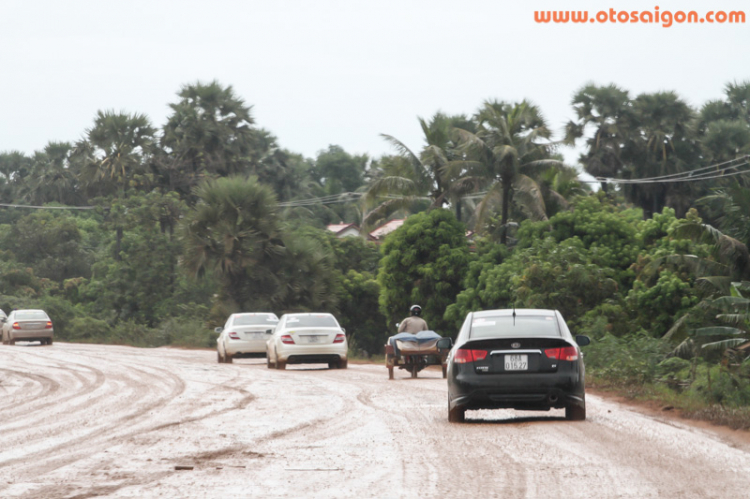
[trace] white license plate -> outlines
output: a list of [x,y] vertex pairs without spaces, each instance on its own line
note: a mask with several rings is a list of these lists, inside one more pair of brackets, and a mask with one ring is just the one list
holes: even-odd
[[528,355],[522,355],[505,355],[504,360],[504,367],[506,371],[511,371],[528,370]]
[[253,339],[257,340],[264,339],[265,337],[264,333],[249,333],[247,334]]
[[308,336],[308,343],[320,343],[320,336]]

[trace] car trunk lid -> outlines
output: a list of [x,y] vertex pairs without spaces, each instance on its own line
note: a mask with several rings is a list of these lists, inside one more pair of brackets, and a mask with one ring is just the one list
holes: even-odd
[[482,339],[470,341],[461,346],[461,350],[473,351],[470,356],[474,369],[478,374],[515,374],[549,372],[555,372],[562,361],[559,349],[573,347],[570,343],[559,337],[510,338],[504,338]]

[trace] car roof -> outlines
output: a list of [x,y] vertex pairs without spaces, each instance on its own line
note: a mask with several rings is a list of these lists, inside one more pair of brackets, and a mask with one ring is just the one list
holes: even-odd
[[17,313],[22,312],[41,312],[46,314],[47,313],[43,310],[39,309],[19,309],[13,311]]
[[500,316],[511,316],[515,312],[516,316],[548,316],[550,317],[555,316],[555,311],[547,309],[498,309],[494,310],[486,310],[474,312],[474,318],[483,317],[487,317],[491,316],[495,317]]
[[329,313],[319,312],[321,313],[294,313],[284,314],[287,316],[333,316],[333,314]]
[[250,316],[261,315],[272,316],[276,317],[275,313],[269,312],[243,312],[241,313],[237,313],[231,314],[232,317],[241,316]]

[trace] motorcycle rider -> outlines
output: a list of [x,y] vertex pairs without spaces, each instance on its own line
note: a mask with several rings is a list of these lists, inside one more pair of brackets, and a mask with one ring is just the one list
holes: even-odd
[[420,317],[422,311],[421,306],[415,304],[410,307],[410,317],[405,318],[400,324],[398,330],[399,333],[404,332],[415,334],[421,331],[429,330],[428,326],[425,320]]

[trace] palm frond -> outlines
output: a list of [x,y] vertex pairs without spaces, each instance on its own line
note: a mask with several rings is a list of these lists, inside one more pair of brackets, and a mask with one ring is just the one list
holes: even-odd
[[547,220],[546,209],[540,188],[534,180],[525,175],[518,175],[513,184],[514,192],[514,196],[523,211],[527,212],[530,218],[537,221],[542,220]]
[[748,340],[744,339],[737,338],[733,339],[729,339],[703,344],[701,348],[711,352],[720,352],[737,346],[747,342]]
[[711,326],[694,330],[692,335],[695,337],[734,336],[743,336],[748,334],[747,332],[737,328],[724,326]]

